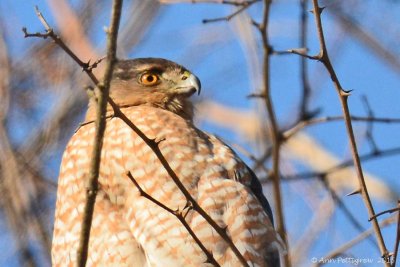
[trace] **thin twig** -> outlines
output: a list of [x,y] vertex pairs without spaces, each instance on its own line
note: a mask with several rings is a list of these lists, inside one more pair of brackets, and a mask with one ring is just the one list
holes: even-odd
[[[324,9],[318,6],[318,0],[313,0],[313,10],[320,46],[320,51],[318,55],[320,61],[322,62],[329,73],[338,94],[341,104],[348,136],[350,143],[353,160],[359,182],[360,190],[364,203],[368,211],[369,217],[373,217],[375,214],[368,192],[365,181],[358,152],[353,130],[349,109],[347,102],[350,92],[343,90],[343,89],[334,70],[329,57],[325,42],[324,34],[321,19],[321,14]],[[372,223],[379,246],[382,257],[385,259],[385,263],[389,258],[389,254],[386,248],[377,219],[373,219]],[[386,262],[385,266],[389,266]]]
[[[247,5],[252,2],[254,2],[254,0],[237,1],[223,0],[159,0],[160,3],[165,4],[169,4],[182,3],[186,2],[194,4],[203,4],[201,3],[210,4],[222,4],[236,6],[242,6]],[[260,0],[255,0],[258,1],[262,1]]]
[[179,220],[189,233],[207,257],[207,259],[206,263],[210,263],[215,266],[220,266],[218,262],[216,261],[211,252],[207,250],[207,249],[193,231],[188,223],[186,222],[185,217],[182,212],[183,211],[177,210],[173,210],[157,200],[143,190],[140,186],[136,180],[132,175],[131,172],[128,172],[127,175],[129,178],[134,184],[139,191],[140,195],[144,197],[174,216]]
[[369,219],[369,221],[373,220],[373,219],[377,218],[382,215],[386,214],[390,213],[389,214],[400,211],[400,207],[396,207],[396,208],[389,209],[375,214],[374,216]]
[[[300,67],[302,86],[302,93],[300,105],[300,109],[299,120],[306,120],[310,118],[313,112],[309,112],[309,105],[311,94],[311,88],[310,83],[308,77],[308,62],[305,58],[301,57],[300,60]],[[300,46],[304,49],[296,49],[296,51],[306,53],[307,51],[308,26],[308,16],[307,12],[308,0],[301,0],[300,3],[301,14],[300,19]]]
[[[288,55],[292,54],[291,50],[283,50],[281,51],[272,49],[271,54],[272,55]],[[307,50],[306,48],[298,48],[296,49],[291,49],[294,50],[299,51],[303,51],[304,53],[308,51]]]
[[90,166],[90,174],[86,196],[81,230],[77,255],[77,260],[78,266],[84,267],[86,264],[88,253],[89,241],[93,214],[98,187],[98,181],[101,158],[101,153],[106,124],[107,101],[109,97],[109,89],[112,77],[113,68],[116,61],[117,41],[118,31],[120,20],[123,0],[114,0],[112,10],[110,27],[107,32],[108,36],[107,43],[107,62],[103,82],[96,84],[98,88],[97,101],[97,105],[95,134]]
[[[367,124],[366,137],[372,149],[372,151],[377,151],[378,149],[377,145],[373,137],[373,125],[372,121],[368,121]],[[367,111],[367,116],[370,117],[374,117],[374,113],[371,108],[367,98],[364,94],[362,97],[362,98],[365,108]]]
[[286,51],[289,53],[299,55],[299,56],[313,60],[319,60],[319,59],[318,55],[310,55],[306,54],[304,50],[302,49],[303,50],[294,49],[290,49]]
[[250,1],[246,1],[242,2],[243,3],[237,6],[241,6],[238,9],[231,14],[227,16],[217,18],[209,19],[203,19],[202,21],[204,24],[209,23],[217,22],[222,21],[229,21],[236,16],[243,12],[247,9],[253,4],[262,0],[254,0]]
[[80,59],[61,39],[58,35],[54,33],[54,31],[47,22],[44,17],[41,13],[37,6],[35,8],[37,16],[42,23],[46,30],[46,32],[44,33],[28,33],[26,27],[22,28],[23,33],[24,31],[24,36],[25,38],[32,37],[37,37],[45,39],[49,37],[71,57],[87,74],[93,81],[95,81],[96,86],[99,82],[95,76],[92,71],[93,69],[90,65],[89,63],[86,63],[81,60]]

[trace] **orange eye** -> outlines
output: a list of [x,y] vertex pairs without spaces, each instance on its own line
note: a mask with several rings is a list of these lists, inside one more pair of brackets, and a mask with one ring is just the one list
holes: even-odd
[[140,82],[144,85],[149,86],[157,84],[159,80],[159,77],[155,74],[149,73],[145,73],[147,74],[143,74],[140,78]]

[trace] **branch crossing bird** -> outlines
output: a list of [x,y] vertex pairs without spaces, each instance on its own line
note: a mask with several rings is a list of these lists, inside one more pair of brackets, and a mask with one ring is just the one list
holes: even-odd
[[[141,58],[129,60],[120,60],[116,63],[110,88],[110,96],[128,118],[150,139],[160,140],[159,149],[182,183],[196,201],[228,235],[250,266],[279,266],[280,241],[273,227],[271,210],[260,183],[255,175],[229,146],[216,137],[200,130],[193,123],[194,108],[188,97],[200,92],[200,80],[187,69],[171,61],[157,58]],[[206,256],[182,224],[175,216],[140,194],[138,189],[126,175],[129,171],[145,192],[171,209],[182,211],[187,205],[187,200],[148,145],[120,119],[110,116],[107,121],[101,156],[99,184],[90,236],[87,266],[173,266],[213,266],[207,260]],[[52,249],[52,262],[54,266],[76,266],[77,252],[89,174],[89,166],[95,130],[94,120],[95,114],[95,105],[93,97],[89,103],[86,121],[71,138],[64,152],[59,177]],[[242,266],[228,245],[199,213],[191,209],[185,209],[185,220],[220,266]],[[107,115],[113,115],[110,107]]]

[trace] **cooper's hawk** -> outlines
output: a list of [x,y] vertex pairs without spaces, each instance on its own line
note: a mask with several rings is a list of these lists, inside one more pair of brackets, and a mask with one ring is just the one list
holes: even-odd
[[[164,59],[145,58],[120,61],[116,64],[110,89],[110,96],[118,105],[126,116],[149,138],[163,140],[159,145],[162,153],[183,184],[202,208],[222,227],[227,227],[227,233],[250,266],[277,266],[279,259],[277,248],[278,240],[272,224],[271,211],[260,184],[254,174],[233,151],[230,147],[214,136],[201,131],[193,125],[193,107],[188,98],[196,92],[200,92],[200,83],[197,77],[180,65]],[[120,119],[110,117],[107,123],[102,152],[98,191],[93,218],[89,246],[88,266],[210,266],[205,255],[177,218],[138,193],[138,189],[127,176],[128,170],[145,192],[173,210],[183,209],[188,201],[167,173],[156,156],[140,137]],[[74,134],[64,153],[59,178],[52,252],[52,261],[55,266],[75,266],[89,172],[89,164],[95,128],[94,123],[87,123]],[[221,266],[242,266],[227,244],[196,211],[190,210],[185,218],[190,227]],[[94,117],[95,108],[90,103],[86,121],[90,122]]]

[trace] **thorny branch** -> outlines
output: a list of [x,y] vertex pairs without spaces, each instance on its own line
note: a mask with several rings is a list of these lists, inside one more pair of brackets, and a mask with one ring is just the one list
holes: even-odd
[[[225,228],[221,227],[204,211],[187,190],[184,186],[163,155],[158,145],[161,140],[156,140],[150,139],[126,117],[122,111],[112,99],[108,97],[108,104],[112,107],[114,114],[112,118],[119,118],[125,122],[152,150],[156,155],[162,165],[175,183],[184,195],[195,211],[196,211],[206,220],[228,245],[243,266],[248,266],[247,262],[228,235]],[[45,26],[46,30],[46,34],[36,33],[32,34],[27,32],[26,28],[22,29],[26,37],[37,37],[45,39],[49,37],[67,53],[78,65],[82,67],[84,72],[87,74],[94,84],[98,85],[99,81],[92,72],[92,69],[89,64],[82,61],[77,57],[53,30],[45,20],[41,13],[37,10],[37,14],[39,18]],[[89,194],[96,194],[96,190],[92,191],[88,190]],[[106,119],[105,113],[101,118]],[[123,0],[114,0],[118,2]],[[110,59],[108,56],[108,63]]]
[[177,210],[173,210],[157,200],[143,190],[135,179],[132,175],[131,172],[128,172],[127,175],[129,178],[134,184],[138,190],[140,194],[140,195],[144,197],[174,216],[179,220],[189,233],[207,257],[207,259],[206,263],[210,263],[214,265],[215,266],[220,266],[218,262],[216,261],[211,252],[207,250],[207,249],[202,243],[195,233],[193,231],[188,223],[186,222],[185,217],[182,212],[183,211]]
[[[366,185],[363,173],[355,139],[347,100],[350,95],[350,92],[343,89],[334,70],[329,57],[325,42],[321,19],[321,14],[324,8],[319,7],[318,0],[313,0],[313,10],[320,46],[320,51],[318,55],[310,58],[316,59],[323,63],[330,75],[339,97],[345,121],[348,137],[350,142],[352,155],[358,178],[360,187],[359,191],[361,194],[370,218],[375,215],[374,209],[371,202]],[[385,245],[377,219],[375,218],[372,222],[376,237],[378,241],[380,251],[385,263],[385,266],[389,266],[387,263],[390,257]],[[311,57],[303,54],[302,56]]]

